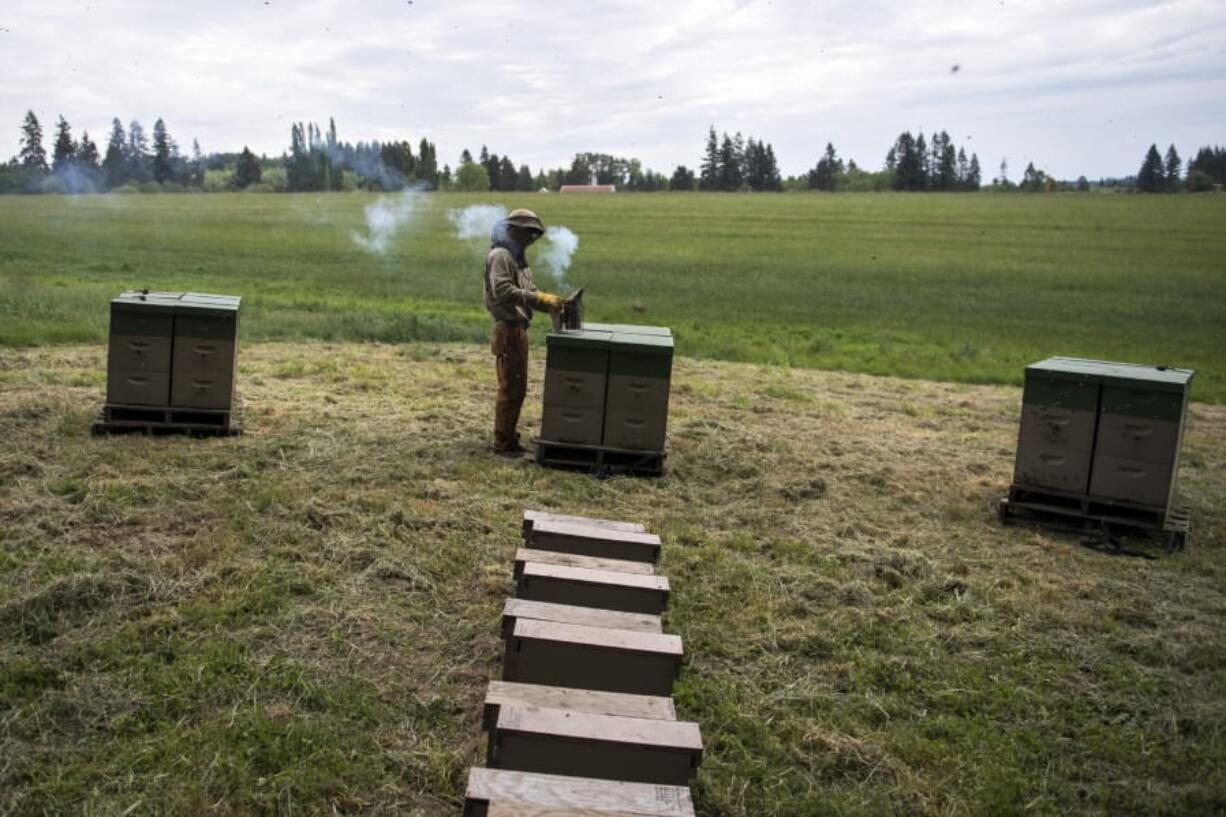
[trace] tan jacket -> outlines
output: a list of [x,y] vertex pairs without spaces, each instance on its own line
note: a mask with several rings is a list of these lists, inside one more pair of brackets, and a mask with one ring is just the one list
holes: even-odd
[[493,319],[527,326],[531,321],[536,292],[530,267],[526,265],[520,266],[510,251],[501,247],[493,247],[487,256],[485,276],[485,305]]

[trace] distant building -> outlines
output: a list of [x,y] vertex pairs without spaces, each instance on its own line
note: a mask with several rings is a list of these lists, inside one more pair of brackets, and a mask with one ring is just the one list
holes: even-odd
[[559,192],[564,193],[613,193],[617,191],[615,185],[585,184],[587,185],[561,185]]

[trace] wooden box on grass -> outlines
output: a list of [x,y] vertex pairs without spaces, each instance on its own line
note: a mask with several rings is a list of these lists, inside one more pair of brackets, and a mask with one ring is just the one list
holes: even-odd
[[650,719],[549,708],[502,705],[489,736],[489,765],[494,768],[681,786],[687,785],[701,763],[702,749],[701,733],[697,723]]
[[522,599],[635,613],[660,614],[668,607],[669,583],[666,577],[533,562],[527,562],[520,573],[517,584],[517,596]]
[[569,522],[536,521],[526,539],[528,545],[533,549],[548,550],[596,557],[645,562],[658,562],[661,542],[659,536],[651,533],[610,529]]
[[680,636],[630,631],[518,618],[507,640],[504,664],[504,680],[647,695],[669,695],[680,670],[684,652]]

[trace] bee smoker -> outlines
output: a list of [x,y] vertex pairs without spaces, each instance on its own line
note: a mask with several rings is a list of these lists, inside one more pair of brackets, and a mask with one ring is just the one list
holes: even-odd
[[561,310],[552,316],[555,330],[576,330],[582,328],[582,318],[583,308],[582,301],[583,289],[581,288],[565,299]]

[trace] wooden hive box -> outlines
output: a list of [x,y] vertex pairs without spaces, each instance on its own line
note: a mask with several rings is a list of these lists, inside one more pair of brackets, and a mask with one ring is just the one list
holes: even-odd
[[509,638],[518,619],[538,620],[655,634],[663,633],[661,618],[655,615],[632,613],[519,599],[507,599],[504,604],[502,620],[503,639]]
[[463,817],[512,817],[605,817],[695,817],[688,787],[623,782],[473,767],[469,773]]
[[669,695],[680,668],[683,655],[682,641],[679,636],[610,629],[519,618],[516,622],[507,641],[504,663],[504,680],[588,689],[651,695]]
[[523,771],[682,786],[687,785],[701,763],[702,745],[700,729],[696,723],[631,717],[559,709],[503,705],[489,737],[489,766]]
[[522,573],[524,564],[528,562],[631,573],[643,575],[655,575],[655,568],[652,563],[615,559],[606,559],[561,552],[528,548],[518,548],[515,555],[514,575],[517,580]]
[[589,713],[658,720],[677,720],[672,699],[664,696],[652,696],[587,690],[544,685],[492,680],[488,686],[484,704],[483,727],[488,731],[495,725],[501,707],[506,706],[547,708]]
[[604,558],[654,563],[658,561],[661,542],[659,536],[644,532],[625,531],[568,522],[535,521],[525,540],[531,548]]
[[517,584],[517,595],[522,599],[637,613],[660,614],[668,607],[669,583],[665,577],[532,562],[528,562],[520,573]]

